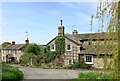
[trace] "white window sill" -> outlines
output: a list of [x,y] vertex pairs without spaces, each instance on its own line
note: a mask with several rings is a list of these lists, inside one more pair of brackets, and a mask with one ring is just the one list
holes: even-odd
[[52,50],[50,51],[54,51],[56,50]]
[[84,62],[87,64],[93,64],[93,62]]
[[73,51],[71,50],[65,50],[68,51]]

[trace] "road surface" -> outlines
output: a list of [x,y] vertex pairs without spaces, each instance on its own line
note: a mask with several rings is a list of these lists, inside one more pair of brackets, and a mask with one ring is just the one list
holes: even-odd
[[37,68],[23,67],[19,67],[19,68],[24,74],[24,79],[70,79],[77,78],[79,71],[75,70],[60,69],[47,69]]
[[79,72],[86,72],[91,70],[72,70],[68,69],[70,70],[66,69],[49,69],[37,68],[25,67],[16,65],[12,65],[19,68],[19,70],[21,70],[24,74],[24,78],[22,79],[30,79],[28,80],[33,79],[73,79],[78,77]]

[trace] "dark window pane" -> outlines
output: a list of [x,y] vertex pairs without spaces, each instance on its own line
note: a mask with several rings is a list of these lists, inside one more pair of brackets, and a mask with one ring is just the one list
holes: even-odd
[[70,50],[71,48],[71,46],[69,45],[67,45],[67,50]]
[[86,62],[92,62],[92,56],[86,56]]

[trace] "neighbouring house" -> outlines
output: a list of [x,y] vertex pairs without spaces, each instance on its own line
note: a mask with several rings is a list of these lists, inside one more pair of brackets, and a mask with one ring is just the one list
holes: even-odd
[[[113,41],[111,37],[113,36],[115,40],[115,35],[117,35],[114,32],[111,34],[103,32],[101,33],[93,33],[79,34],[77,30],[75,30],[71,33],[73,34],[65,34],[64,32],[65,28],[62,24],[62,19],[60,22],[60,26],[58,28],[58,36],[63,36],[65,39],[65,51],[62,57],[64,60],[63,59],[63,63],[64,61],[63,66],[65,66],[73,64],[82,58],[84,58],[85,63],[88,64],[89,64],[96,68],[102,68],[104,67],[104,63],[102,62],[107,61],[111,63],[112,63],[113,59],[112,60],[112,55],[114,46],[110,45],[106,47],[105,45],[106,41],[112,42],[113,44],[117,44],[114,42],[118,42],[116,40]],[[48,45],[50,46],[50,50],[52,51],[56,51],[55,40],[57,36],[45,45],[49,46]],[[104,59],[105,54],[106,55],[107,56],[105,61]]]
[[12,44],[5,47],[1,49],[1,53],[3,55],[1,55],[3,63],[4,62],[8,62],[8,63],[17,61],[18,63],[21,56],[23,53],[22,52],[24,49],[29,43],[28,37],[26,41],[25,39],[25,44],[15,44],[15,41],[12,41]]

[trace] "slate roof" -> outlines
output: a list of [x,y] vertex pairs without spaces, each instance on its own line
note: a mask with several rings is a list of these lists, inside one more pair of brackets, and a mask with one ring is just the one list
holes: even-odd
[[[104,32],[100,33],[92,33],[78,34],[66,34],[63,36],[72,42],[78,45],[80,45],[80,41],[86,41],[91,39],[95,40],[99,39],[102,40],[106,39],[111,39],[111,37],[114,38],[112,37],[116,38],[116,34],[113,32],[114,33],[109,33]],[[57,35],[56,37],[51,40],[51,41],[46,44],[47,45],[51,42],[56,39]],[[108,37],[109,37],[110,38],[108,38]]]
[[[111,33],[101,32],[103,33],[93,33],[79,34],[65,34],[65,38],[66,37],[70,40],[76,43],[76,44],[80,44],[79,40],[80,41],[86,41],[91,40],[91,39],[95,41],[95,40],[99,39],[100,40],[105,40],[106,39],[107,40],[113,38],[111,39],[115,39],[117,35],[117,34],[113,32]],[[83,46],[84,50],[81,50],[80,54],[112,54],[113,52],[113,47],[114,49],[113,45],[109,46],[111,45],[107,46],[107,48],[103,45],[99,45],[97,46],[98,50],[94,50],[97,48],[92,44],[90,45],[88,45],[87,48]]]
[[1,49],[5,50],[19,50],[23,48],[26,44],[16,44],[12,45],[12,44],[7,46]]
[[110,54],[110,55],[115,51],[112,49],[116,48],[114,46],[116,45],[111,45],[110,47],[110,45],[105,47],[105,45],[98,45],[97,47],[93,45],[88,45],[88,47],[84,47],[84,50],[81,50],[79,54]]
[[[79,43],[80,40],[84,40],[84,41],[92,39],[94,40],[101,39],[99,40],[105,39],[111,39],[111,37],[114,37],[115,39],[116,35],[113,31],[113,33],[109,33],[103,32],[101,33],[93,33],[79,34],[65,34],[65,36],[74,41],[78,43]],[[110,38],[108,38],[108,37],[109,37]]]

